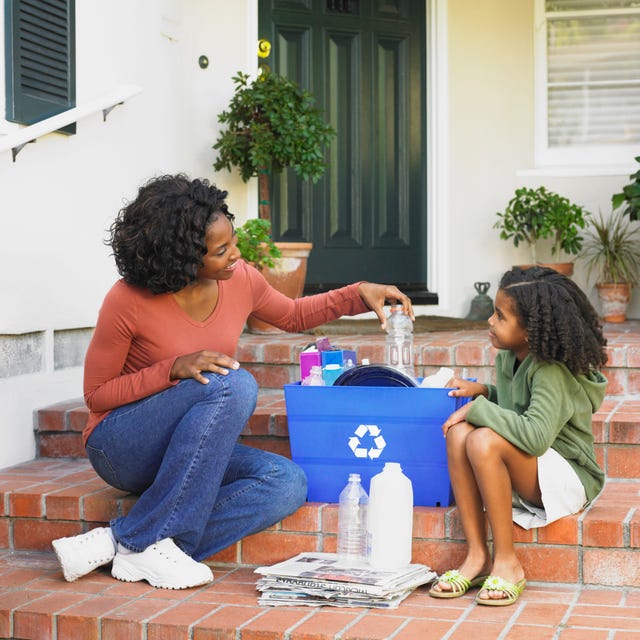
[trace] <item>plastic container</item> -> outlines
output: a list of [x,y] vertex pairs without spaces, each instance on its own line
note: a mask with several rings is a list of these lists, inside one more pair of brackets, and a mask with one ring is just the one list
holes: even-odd
[[336,380],[340,377],[344,370],[340,364],[328,364],[322,367],[322,375],[325,385],[333,385]]
[[413,323],[410,317],[404,313],[402,307],[397,306],[392,308],[386,324],[385,359],[387,364],[397,369],[410,376],[415,377],[415,371],[413,355]]
[[309,374],[301,383],[305,386],[324,386],[325,382],[323,378],[322,368],[318,364],[311,367]]
[[347,484],[340,494],[339,501],[337,548],[338,561],[347,566],[360,565],[366,563],[367,557],[367,516],[368,496],[361,484],[360,474],[350,473]]
[[448,506],[453,502],[446,455],[446,442],[442,432],[442,425],[449,415],[470,399],[449,397],[450,389],[429,389],[414,387],[368,386],[335,386],[312,387],[291,383],[284,387],[292,459],[303,468],[308,479],[308,501],[336,503],[349,473],[360,473],[363,486],[368,493],[371,478],[383,469],[385,462],[392,461],[400,462],[404,473],[412,480],[415,506]]
[[370,566],[379,569],[398,569],[411,563],[413,512],[413,493],[412,484],[408,477],[402,473],[402,469],[399,463],[387,462],[382,472],[371,478],[370,499],[368,514],[368,553]]

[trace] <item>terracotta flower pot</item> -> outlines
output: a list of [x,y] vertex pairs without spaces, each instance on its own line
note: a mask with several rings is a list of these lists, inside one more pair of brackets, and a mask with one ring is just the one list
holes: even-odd
[[[313,247],[312,243],[279,242],[275,243],[282,253],[281,257],[274,260],[274,267],[270,268],[266,267],[262,271],[265,278],[275,289],[293,299],[301,296],[304,289],[307,269],[308,257]],[[252,333],[264,334],[282,332],[277,328],[250,315],[247,321],[247,328]]]
[[627,283],[597,283],[596,288],[598,293],[601,309],[601,317],[604,322],[618,323],[626,320],[626,314],[631,296],[631,286]]
[[[566,263],[536,263],[535,267],[536,266],[544,267],[553,269],[558,272],[570,278],[573,274],[574,268],[573,262],[568,262]],[[527,269],[535,265],[527,264],[529,265],[516,265],[520,268]]]

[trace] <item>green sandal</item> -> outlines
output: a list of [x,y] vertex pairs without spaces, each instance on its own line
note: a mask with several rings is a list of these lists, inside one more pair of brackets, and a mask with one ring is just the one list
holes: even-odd
[[[470,580],[461,575],[458,570],[451,570],[446,572],[439,577],[429,591],[429,595],[436,598],[441,598],[445,599],[461,597],[472,587],[480,586],[487,579],[487,575],[479,576]],[[433,589],[439,582],[451,584],[452,591],[437,591]]]
[[[515,584],[509,582],[498,576],[489,576],[483,583],[479,592],[475,599],[476,603],[483,605],[494,606],[507,606],[515,603],[519,598],[525,588],[526,582],[524,578]],[[484,591],[500,591],[505,594],[506,598],[479,598],[481,592]]]

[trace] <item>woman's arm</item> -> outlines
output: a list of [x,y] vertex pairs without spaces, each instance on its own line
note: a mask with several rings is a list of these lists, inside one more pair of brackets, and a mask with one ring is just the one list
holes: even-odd
[[163,360],[134,372],[126,373],[125,366],[135,332],[137,308],[136,301],[116,284],[106,296],[85,358],[84,379],[84,399],[91,411],[107,411],[150,395],[167,388],[176,382],[171,382],[169,373],[175,358]]

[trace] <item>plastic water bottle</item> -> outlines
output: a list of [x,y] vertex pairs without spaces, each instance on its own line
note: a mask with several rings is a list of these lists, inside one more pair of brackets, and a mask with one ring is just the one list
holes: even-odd
[[387,337],[386,338],[386,363],[398,369],[411,377],[415,377],[415,373],[413,357],[413,322],[409,316],[404,313],[401,306],[397,306],[392,308],[386,324]]
[[371,478],[368,517],[368,552],[369,562],[372,567],[380,569],[398,569],[411,563],[413,512],[413,491],[411,481],[403,474],[400,463],[387,462],[382,472]]
[[348,566],[364,564],[367,558],[367,518],[368,496],[361,484],[360,473],[350,473],[347,484],[340,494],[339,499],[338,531],[337,546],[338,562]]

